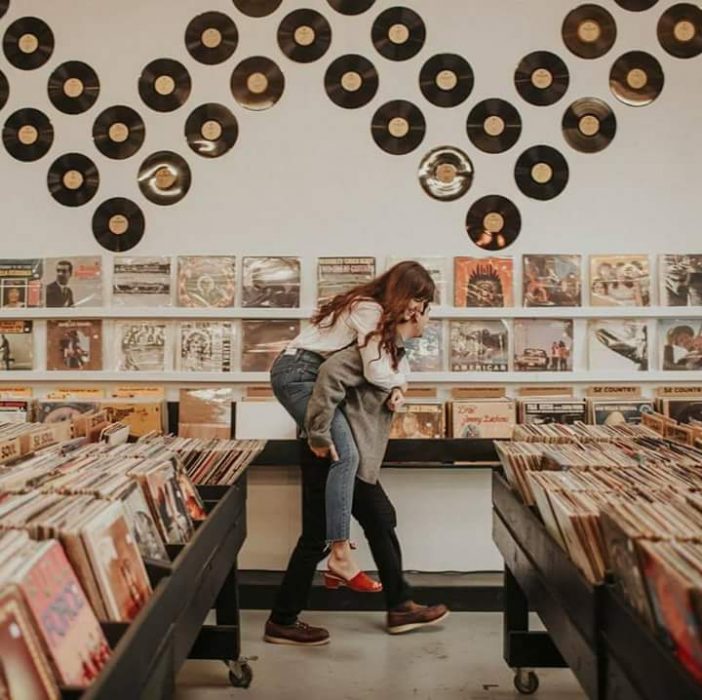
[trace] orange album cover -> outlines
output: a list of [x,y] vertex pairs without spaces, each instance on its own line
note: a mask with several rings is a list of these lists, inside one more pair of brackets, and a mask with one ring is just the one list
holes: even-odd
[[513,258],[493,257],[484,258],[462,257],[456,257],[454,261],[454,306],[464,308],[497,308],[510,307],[514,306],[513,289]]

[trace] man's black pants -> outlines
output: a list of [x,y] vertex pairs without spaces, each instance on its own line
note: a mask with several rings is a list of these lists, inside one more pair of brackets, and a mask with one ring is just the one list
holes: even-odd
[[[282,625],[292,625],[307,604],[317,564],[326,554],[325,486],[328,470],[328,460],[318,460],[310,456],[302,459],[303,524],[301,536],[291,556],[285,576],[278,592],[271,616],[272,622]],[[396,522],[396,511],[379,482],[374,485],[356,479],[352,513],[363,529],[378,569],[388,611],[412,599],[410,587],[403,577],[400,545],[395,532]]]

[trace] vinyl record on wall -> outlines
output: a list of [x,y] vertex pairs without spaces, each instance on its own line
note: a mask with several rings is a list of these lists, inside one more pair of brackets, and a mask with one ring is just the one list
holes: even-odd
[[142,210],[132,201],[126,198],[116,197],[103,202],[95,211],[92,222],[92,228],[94,236],[99,244],[108,251],[119,253],[129,251],[137,245],[143,237],[145,229],[145,220]]
[[625,54],[615,61],[610,73],[610,88],[615,97],[625,104],[632,106],[644,106],[652,103],[662,92],[665,80],[662,67],[656,58],[647,53],[639,51],[633,51]]
[[384,11],[378,16],[373,24],[371,34],[373,43],[379,53],[390,60],[399,61],[407,60],[415,56],[423,48],[426,38],[426,28],[422,19],[416,12],[404,7],[393,7]]
[[229,16],[220,12],[213,11],[200,14],[191,21],[186,29],[185,36],[185,42],[187,50],[196,61],[208,65],[214,65],[224,62],[230,58],[237,48],[239,37],[236,25]]
[[0,19],[5,15],[9,7],[10,1],[11,0],[0,0]]
[[15,67],[22,70],[31,70],[43,66],[50,58],[53,53],[55,43],[53,33],[49,26],[42,20],[35,17],[22,17],[11,24],[6,30],[3,41],[3,47],[6,58]]
[[139,151],[145,140],[145,126],[144,122],[137,112],[128,106],[120,105],[108,108],[99,115],[93,126],[93,138],[96,146],[101,153],[110,158],[119,160],[129,158]]
[[201,106],[192,112],[185,125],[185,133],[188,144],[193,151],[202,157],[211,158],[219,157],[230,151],[238,139],[238,123],[232,112],[226,107],[220,104],[210,103]]
[[278,43],[283,53],[291,60],[302,63],[308,63],[320,59],[328,50],[331,43],[332,32],[329,22],[318,12],[308,9],[298,9],[288,14],[280,23],[277,35]]
[[616,23],[612,15],[601,6],[593,4],[584,4],[574,9],[566,16],[562,28],[562,36],[566,46],[573,53],[581,58],[590,59],[598,58],[606,54],[612,47],[616,41],[617,33]]
[[143,195],[153,203],[165,206],[174,204],[182,200],[189,191],[191,184],[191,171],[186,161],[176,153],[169,151],[161,151],[153,154],[144,161],[139,169],[138,180],[139,187]]
[[515,169],[515,178],[518,186],[522,193],[531,198],[543,201],[550,200],[561,194],[567,185],[569,178],[569,168],[566,160],[560,152],[550,146],[540,145],[528,149],[518,159]]
[[473,165],[468,156],[462,150],[449,146],[442,146],[431,151],[422,159],[418,173],[419,182],[425,192],[431,197],[440,201],[453,201],[463,196],[471,187],[474,175]]
[[698,6],[688,3],[679,3],[668,8],[660,18],[657,29],[658,37],[663,48],[670,54],[676,57],[685,59],[695,57],[702,53],[702,9]]
[[74,115],[88,111],[97,101],[100,90],[100,83],[96,72],[88,65],[79,61],[70,61],[62,64],[54,70],[49,79],[48,86],[48,92],[51,103],[61,112]]
[[6,104],[9,97],[10,90],[8,81],[6,77],[2,71],[0,71],[0,110],[2,110]]
[[3,141],[6,149],[15,159],[25,162],[32,162],[40,159],[50,150],[54,139],[54,130],[48,117],[41,111],[26,107],[15,112],[6,120],[3,132]]
[[422,93],[428,101],[437,106],[444,107],[453,107],[459,105],[467,99],[474,87],[474,73],[469,63],[461,56],[454,54],[440,54],[432,57],[422,67],[419,80]]
[[467,122],[467,129],[468,137],[475,146],[484,152],[493,154],[505,152],[515,145],[520,136],[522,128],[521,118],[517,110],[509,103],[501,99],[491,98],[477,104],[469,114]]
[[531,104],[538,106],[549,106],[559,101],[567,91],[570,81],[569,71],[564,61],[555,54],[545,51],[536,51],[525,56],[519,64],[515,73],[515,87],[523,99]]
[[372,63],[367,59],[359,55],[349,54],[335,59],[327,69],[324,80],[326,93],[335,105],[352,110],[366,105],[374,98],[377,92],[379,83],[378,73]]
[[424,137],[426,129],[425,119],[421,111],[410,102],[402,100],[395,100],[382,105],[376,112],[372,119],[371,130],[374,141],[383,150],[393,155],[404,155],[416,149],[421,143]]
[[647,10],[657,4],[658,0],[614,0],[623,9],[635,12],[639,12]]
[[81,206],[92,200],[99,188],[99,173],[93,161],[85,155],[77,153],[69,153],[57,159],[50,168],[48,173],[47,182],[50,194],[56,201],[65,206],[74,207]]
[[181,63],[172,59],[162,58],[149,63],[144,69],[139,80],[138,88],[140,96],[146,105],[158,112],[170,112],[176,110],[184,104],[190,95],[192,85],[189,73]]
[[233,0],[234,4],[239,11],[248,16],[259,18],[269,15],[276,11],[281,4],[283,0]]
[[234,69],[231,79],[231,91],[237,102],[247,109],[256,110],[263,110],[271,108],[280,100],[285,88],[285,78],[276,63],[266,57],[254,56],[244,60]]
[[375,0],[328,0],[329,5],[338,12],[342,14],[351,16],[361,14],[369,9],[375,2]]
[[564,115],[562,125],[564,136],[570,146],[583,153],[594,153],[604,150],[612,141],[616,133],[617,124],[615,115],[609,106],[601,100],[589,97],[578,100],[568,107]]
[[469,210],[466,219],[466,231],[471,240],[482,249],[492,251],[503,250],[514,242],[521,232],[521,216],[517,207],[508,199],[499,195],[488,195],[476,201]]

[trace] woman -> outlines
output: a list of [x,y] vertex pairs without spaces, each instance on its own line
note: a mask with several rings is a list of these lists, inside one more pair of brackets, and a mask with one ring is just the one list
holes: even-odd
[[[397,342],[398,326],[418,311],[423,312],[434,297],[435,285],[428,272],[419,263],[408,261],[398,264],[376,279],[337,296],[320,308],[312,319],[311,325],[300,333],[276,360],[271,371],[271,382],[275,396],[300,426],[304,428],[305,415],[320,365],[326,357],[354,343],[358,345],[362,358],[365,378],[369,383],[389,391],[388,407],[394,411],[403,402],[407,384],[408,363],[401,355]],[[358,569],[351,556],[350,522],[354,482],[358,465],[358,450],[348,422],[342,411],[337,411],[332,424],[333,448],[312,448],[318,457],[330,456],[332,460],[325,491],[327,528],[327,539],[332,549],[325,581],[330,587],[346,586],[360,592],[380,592],[381,586]]]

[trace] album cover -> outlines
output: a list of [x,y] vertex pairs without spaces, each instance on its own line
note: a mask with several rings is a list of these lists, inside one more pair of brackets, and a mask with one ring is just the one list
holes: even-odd
[[446,434],[444,405],[440,403],[423,402],[419,403],[405,403],[394,415],[391,428],[390,439],[442,439]]
[[407,358],[412,372],[426,372],[443,371],[444,367],[443,354],[443,322],[439,320],[429,320],[422,337],[409,339],[404,342]]
[[318,305],[322,305],[337,295],[346,292],[359,285],[366,283],[374,278],[376,265],[374,257],[319,257],[318,262]]
[[561,319],[516,319],[514,323],[514,370],[518,372],[562,371],[571,371],[573,367],[573,321]]
[[232,256],[183,256],[178,258],[177,285],[177,300],[178,306],[191,308],[204,307],[233,307],[235,303],[236,279],[236,258]]
[[577,307],[581,305],[581,255],[524,255],[523,260],[523,306],[528,307]]
[[589,365],[590,370],[611,371],[645,371],[649,370],[648,351],[648,325],[646,320],[628,319],[591,319],[588,323]]
[[178,325],[178,347],[176,357],[176,368],[180,371],[203,372],[232,372],[234,341],[234,325],[229,322],[209,322],[183,322]]
[[660,298],[661,306],[702,306],[702,255],[675,255],[669,254],[659,256]]
[[513,258],[491,257],[485,258],[457,257],[454,260],[454,306],[462,308],[501,308],[513,306]]
[[673,419],[682,424],[697,423],[702,423],[702,396],[698,397],[682,398],[665,398],[660,400],[661,413]]
[[78,416],[98,410],[99,404],[96,402],[88,402],[43,400],[39,400],[35,402],[33,410],[33,421],[40,423],[56,423],[66,421],[72,422]]
[[120,497],[121,502],[127,515],[127,521],[131,528],[142,557],[146,559],[170,563],[167,551],[140,484],[135,481],[131,481],[129,487]]
[[587,422],[586,401],[578,399],[540,399],[524,399],[519,401],[519,413],[520,423],[540,425],[547,424],[572,424],[576,422]]
[[447,258],[434,256],[408,258],[404,257],[389,257],[387,261],[387,269],[389,269],[398,263],[407,260],[415,261],[424,267],[430,275],[435,284],[436,290],[433,304],[440,306],[448,303],[447,285],[448,275],[448,263]]
[[103,369],[102,356],[102,320],[47,320],[47,370],[64,370],[98,371]]
[[452,438],[474,438],[507,439],[511,438],[516,420],[516,412],[514,402],[502,399],[496,400],[481,399],[468,401],[454,401],[450,405]]
[[58,700],[61,696],[55,681],[48,661],[33,626],[30,615],[22,598],[22,594],[16,585],[5,584],[0,590],[0,697],[9,700],[26,698],[33,700]]
[[241,368],[243,372],[269,371],[275,359],[300,332],[300,322],[296,320],[242,320],[242,341]]
[[590,302],[592,306],[649,306],[651,302],[651,290],[649,260],[647,255],[616,255],[612,256],[590,256]]
[[28,416],[30,409],[30,401],[15,399],[0,399],[0,424],[5,423],[26,423],[28,420]]
[[115,321],[114,332],[114,338],[118,371],[137,371],[158,372],[167,370],[166,354],[167,350],[167,326],[166,322],[148,321],[129,321]]
[[496,372],[507,372],[509,368],[509,338],[508,327],[505,322],[496,320],[478,320],[464,321],[450,321],[450,370],[457,372],[479,372],[483,371]]
[[121,422],[130,427],[130,437],[138,438],[150,433],[164,433],[165,407],[163,401],[130,401],[110,400],[99,403],[102,410],[106,410],[108,422]]
[[41,259],[0,259],[0,308],[16,308],[39,307],[42,302],[42,289],[43,263]]
[[659,344],[662,349],[662,369],[668,371],[694,371],[702,369],[702,322],[698,319],[665,319],[659,321],[660,326],[659,337]]
[[0,320],[0,371],[11,371],[30,370],[34,369],[34,344],[33,321],[20,321]]
[[230,388],[204,388],[200,389],[181,389],[179,397],[179,417],[178,436],[186,437],[230,439],[232,434],[232,405],[234,401],[234,391]]
[[115,257],[113,265],[112,294],[112,303],[116,306],[149,307],[170,307],[172,302],[171,287],[171,259],[167,257],[145,257]]
[[[653,401],[644,399],[629,400],[597,399],[589,399],[589,417],[592,424],[599,425],[640,424],[642,419],[642,414],[653,412]],[[702,408],[702,402],[699,407]]]
[[103,305],[102,259],[98,256],[81,256],[77,257],[51,258],[44,260],[43,269],[44,302],[46,307],[52,308],[69,307],[98,307]]
[[242,263],[242,306],[260,308],[299,308],[300,302],[301,266],[299,257],[244,257]]

